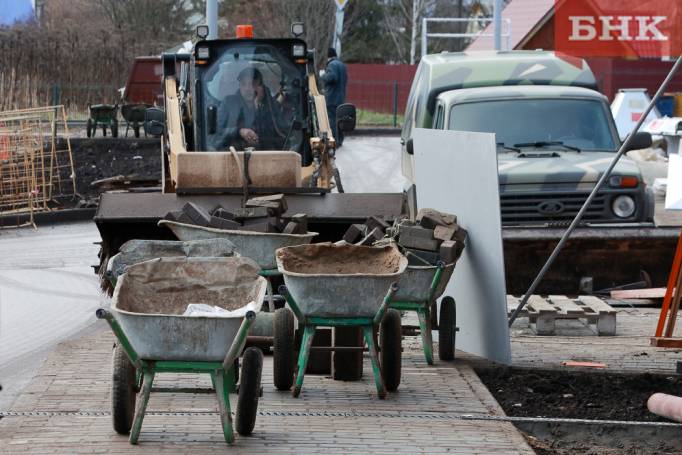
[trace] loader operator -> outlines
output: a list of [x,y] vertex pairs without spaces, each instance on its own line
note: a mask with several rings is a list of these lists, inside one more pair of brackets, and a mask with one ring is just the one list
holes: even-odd
[[227,113],[222,118],[226,118],[222,146],[226,148],[233,146],[238,150],[242,150],[247,147],[252,147],[258,150],[282,150],[287,134],[288,128],[285,124],[280,106],[271,95],[269,89],[264,85],[262,73],[258,69],[249,67],[242,70],[237,77],[239,87],[236,93],[227,97],[220,107]]

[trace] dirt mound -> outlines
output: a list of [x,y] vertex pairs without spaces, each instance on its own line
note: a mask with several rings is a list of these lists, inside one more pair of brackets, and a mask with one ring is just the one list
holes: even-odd
[[306,274],[396,274],[400,269],[401,262],[404,258],[395,248],[389,247],[381,248],[347,245],[340,246],[328,244],[316,244],[288,248],[279,250],[277,255],[282,265],[287,272]]

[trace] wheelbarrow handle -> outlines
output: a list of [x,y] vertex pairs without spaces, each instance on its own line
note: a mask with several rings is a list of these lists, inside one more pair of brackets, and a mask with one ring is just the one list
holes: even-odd
[[98,319],[104,319],[109,325],[121,346],[135,367],[139,369],[141,366],[140,358],[120,326],[112,314],[112,313],[105,309],[101,308],[96,310],[95,314]]
[[395,293],[399,290],[399,286],[397,282],[393,282],[390,287],[389,290],[384,298],[379,310],[376,314],[373,321],[375,325],[379,324],[383,318],[384,315],[390,304]]
[[234,364],[235,359],[238,358],[245,344],[248,332],[250,327],[256,318],[256,313],[253,311],[247,311],[247,312],[228,351],[223,362],[223,368],[228,371]]

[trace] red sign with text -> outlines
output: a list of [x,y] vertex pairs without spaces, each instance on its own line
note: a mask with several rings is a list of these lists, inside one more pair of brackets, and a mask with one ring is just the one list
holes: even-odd
[[649,57],[654,58],[678,56],[682,54],[682,0],[555,0],[555,51],[582,57]]

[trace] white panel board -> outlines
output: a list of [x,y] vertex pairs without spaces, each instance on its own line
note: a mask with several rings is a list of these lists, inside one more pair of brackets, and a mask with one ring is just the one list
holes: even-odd
[[506,292],[502,243],[496,146],[494,134],[424,129],[416,129],[413,135],[417,194],[417,203],[419,208],[432,208],[457,215],[459,224],[469,232],[467,244],[445,293],[454,297],[457,304],[457,324],[460,330],[457,336],[457,348],[464,351],[502,363],[509,363],[511,359],[509,332],[507,324]]
[[665,210],[682,210],[682,157],[678,154],[669,154],[668,173],[665,206]]

